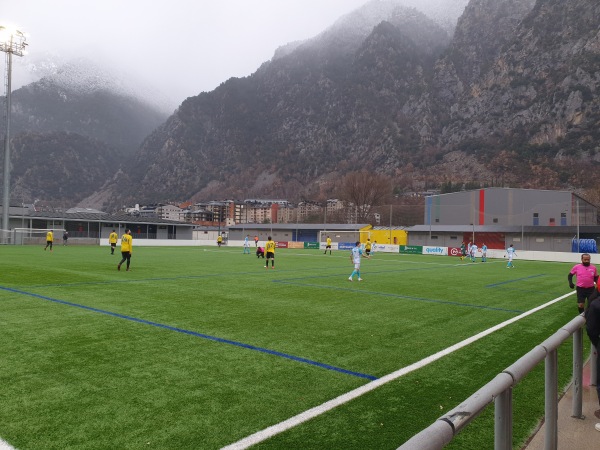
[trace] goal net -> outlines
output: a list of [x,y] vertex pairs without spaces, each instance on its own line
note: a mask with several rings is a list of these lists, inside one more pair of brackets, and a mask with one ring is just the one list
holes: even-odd
[[11,243],[15,245],[42,245],[46,243],[47,235],[49,231],[53,231],[53,241],[55,243],[62,239],[64,229],[44,229],[22,228],[16,228],[11,231]]
[[333,249],[350,249],[354,247],[356,242],[359,241],[364,245],[371,236],[370,231],[320,231],[319,236],[320,248],[325,249],[328,236],[331,240]]

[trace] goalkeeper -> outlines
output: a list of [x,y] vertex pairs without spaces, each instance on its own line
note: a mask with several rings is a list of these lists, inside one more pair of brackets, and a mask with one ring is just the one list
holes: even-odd
[[46,239],[46,245],[44,249],[45,251],[48,247],[50,248],[50,252],[52,252],[53,244],[53,233],[51,230],[47,232]]

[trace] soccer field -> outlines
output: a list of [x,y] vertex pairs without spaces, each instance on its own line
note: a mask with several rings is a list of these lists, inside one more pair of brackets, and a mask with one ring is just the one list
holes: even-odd
[[[217,449],[312,409],[569,292],[566,276],[573,264],[515,260],[515,269],[506,269],[506,260],[470,263],[457,258],[377,253],[361,265],[362,282],[348,282],[352,267],[348,252],[334,251],[330,257],[317,250],[277,249],[275,270],[264,268],[264,260],[242,253],[242,248],[168,248],[134,247],[131,272],[117,271],[120,252],[111,257],[109,247],[56,247],[52,253],[30,246],[2,246],[2,283],[0,287],[0,437],[18,449],[95,449],[104,448]],[[516,322],[434,362],[357,397],[259,444],[256,448],[393,449],[438,418],[578,314],[573,295]],[[524,440],[543,413],[543,364],[514,390],[515,448]],[[493,406],[472,423],[448,448],[465,449],[493,448]],[[570,377],[572,352],[569,342],[558,352],[562,386]]]

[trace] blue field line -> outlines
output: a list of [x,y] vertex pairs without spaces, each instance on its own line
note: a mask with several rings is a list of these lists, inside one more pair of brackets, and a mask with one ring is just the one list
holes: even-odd
[[200,333],[138,318],[121,314],[88,306],[74,303],[37,294],[6,287],[0,286],[0,290],[36,298],[56,303],[110,316],[181,333],[220,343],[231,345],[299,362],[315,366],[320,368],[370,380],[378,380],[375,376],[347,370],[326,364],[300,357],[252,345]]
[[[262,267],[258,270],[246,271],[240,272],[216,273],[196,275],[185,275],[169,277],[156,277],[121,280],[117,280],[87,281],[63,283],[41,284],[22,286],[22,288],[33,289],[55,287],[73,287],[89,285],[104,285],[124,283],[134,283],[158,281],[173,281],[189,279],[201,279],[206,278],[230,276],[234,274],[242,276],[247,275],[255,276],[259,273],[265,273],[264,267]],[[339,268],[331,267],[325,267],[319,270],[339,270]],[[311,272],[314,268],[303,269]],[[339,272],[336,272],[335,276],[339,276]],[[281,270],[277,273],[286,272]],[[298,272],[298,270],[294,270],[294,272]]]
[[526,277],[509,280],[502,282],[487,285],[484,287],[495,287],[503,285],[522,281],[540,277],[547,276],[546,274],[536,274],[538,275],[534,275]]
[[293,282],[286,280],[273,280],[274,283],[286,284],[318,288],[323,289],[343,291],[370,295],[403,299],[413,300],[430,303],[444,304],[448,305],[472,308],[506,312],[520,314],[525,311],[519,310],[507,309],[487,306],[483,305],[478,305],[449,301],[425,298],[389,293],[370,291],[359,289],[347,288],[331,286],[326,286],[308,283]]
[[[436,266],[437,267],[421,267],[398,269],[397,268],[382,270],[369,270],[369,274],[376,274],[397,273],[401,273],[411,271],[436,270],[440,268]],[[331,274],[313,275],[307,277],[303,276],[291,278],[287,278],[286,280],[296,280],[317,279],[339,277],[341,277],[341,273],[339,271],[340,267],[335,267],[336,272]],[[272,280],[275,282],[281,282],[278,280]]]
[[[115,280],[95,281],[81,282],[61,283],[49,284],[29,285],[26,287],[30,289],[37,288],[60,287],[82,286],[87,285],[98,285],[126,283],[130,283],[154,281],[175,281],[185,279],[197,279],[215,277],[229,276],[232,274],[216,273],[214,274],[192,275],[169,277],[158,277],[134,279],[122,280]],[[256,275],[256,271],[250,272],[239,272],[238,275]]]
[[532,293],[532,294],[556,297],[562,295],[563,295],[564,291],[552,292],[543,291],[530,289],[524,289],[508,287],[506,287],[502,288],[503,292],[508,291],[520,293]]
[[[64,287],[92,285],[104,285],[124,283],[132,283],[158,281],[173,281],[189,279],[198,279],[214,277],[230,276],[234,273],[220,273],[196,275],[187,275],[168,277],[157,277],[121,280],[111,280],[62,283],[42,284],[30,285],[22,288],[32,289],[55,287]],[[397,273],[410,271],[433,270],[437,270],[440,264],[435,263],[435,266],[429,267],[422,267],[395,268],[369,272],[378,274],[385,273]],[[312,276],[308,278],[317,278],[336,277],[340,276],[339,267],[328,266],[317,269],[323,271],[330,271],[335,270],[336,272],[329,275],[324,275]],[[252,275],[252,277],[263,270],[258,270],[236,272],[235,275]],[[470,265],[468,264],[441,264],[450,267],[460,267]],[[294,269],[294,273],[301,271],[314,271],[315,267],[300,270]],[[284,270],[280,270],[277,273],[287,272]],[[298,277],[298,279],[306,279],[306,277]],[[429,265],[434,263],[425,263]]]

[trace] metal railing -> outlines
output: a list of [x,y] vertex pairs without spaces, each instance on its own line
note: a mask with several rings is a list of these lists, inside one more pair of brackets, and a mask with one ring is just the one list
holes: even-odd
[[573,380],[572,384],[573,394],[572,417],[582,417],[583,399],[582,381],[583,377],[583,327],[585,320],[582,316],[578,316],[518,360],[455,408],[439,418],[431,425],[414,436],[402,445],[398,450],[434,450],[441,449],[447,444],[491,403],[495,401],[494,450],[512,450],[513,403],[512,398],[513,387],[517,384],[543,360],[545,361],[545,450],[557,449],[558,431],[558,369],[557,348],[573,334]]

